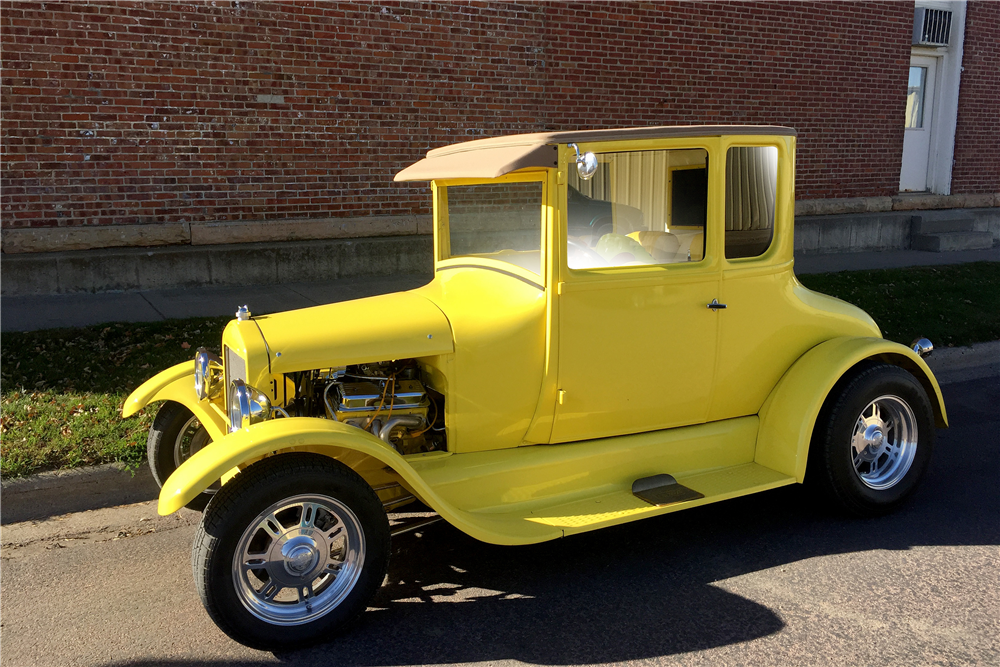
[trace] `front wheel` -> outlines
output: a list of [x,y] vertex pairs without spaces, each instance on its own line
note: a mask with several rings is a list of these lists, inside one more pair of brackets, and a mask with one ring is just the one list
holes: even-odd
[[[147,459],[154,479],[161,488],[166,480],[184,462],[211,442],[207,429],[203,426],[192,412],[182,404],[172,401],[165,401],[158,411],[149,432],[147,443]],[[189,502],[185,507],[197,511],[203,511],[221,484],[217,482]]]
[[249,467],[221,489],[207,510],[195,538],[192,561],[196,585],[203,604],[213,620],[228,636],[250,647],[266,650],[299,648],[326,638],[358,617],[381,584],[388,566],[390,536],[387,517],[375,492],[358,475],[338,462],[320,455],[292,453],[267,458]]
[[932,409],[925,390],[912,374],[901,368],[884,364],[871,364],[841,381],[831,393],[817,421],[810,452],[810,478],[826,491],[827,495],[853,514],[865,516],[880,515],[895,508],[916,488],[930,461],[935,435]]

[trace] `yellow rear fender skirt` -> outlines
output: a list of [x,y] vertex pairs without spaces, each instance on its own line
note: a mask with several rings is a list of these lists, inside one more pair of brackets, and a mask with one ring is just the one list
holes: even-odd
[[855,365],[867,359],[904,367],[925,387],[935,413],[935,422],[938,427],[947,427],[947,416],[941,391],[937,381],[926,363],[910,349],[902,345],[879,338],[855,337],[840,337],[819,344],[800,357],[783,376],[764,403],[760,411],[760,428],[754,460],[759,464],[793,477],[799,482],[804,481],[809,445],[819,411],[836,382]]
[[[375,459],[394,471],[400,482],[453,526],[479,540],[496,544],[529,544],[562,537],[562,529],[501,517],[475,516],[444,501],[414,470],[408,461],[385,443],[369,433],[336,421],[316,418],[287,418],[267,421],[225,436],[199,451],[184,463],[166,480],[159,496],[158,513],[167,516],[183,507],[216,480],[230,476],[231,471],[244,463],[254,461],[268,455],[280,456],[283,452],[304,451],[324,454],[348,463],[362,455]],[[449,454],[431,453],[427,457],[441,457]]]

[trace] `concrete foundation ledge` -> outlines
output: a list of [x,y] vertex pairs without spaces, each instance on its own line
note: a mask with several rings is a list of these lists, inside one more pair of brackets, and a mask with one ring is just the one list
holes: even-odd
[[168,222],[152,224],[2,229],[2,246],[4,254],[51,252],[126,247],[152,247],[168,245],[212,245],[246,243],[423,235],[432,233],[431,215],[395,215],[340,218],[313,218],[203,222]]
[[795,202],[795,216],[814,216],[839,215],[896,211],[913,211],[947,209],[981,208],[1000,207],[1000,193],[940,195],[921,194],[902,194],[894,196],[800,200]]
[[342,278],[428,273],[432,271],[432,235],[410,235],[375,238],[343,239],[195,246],[169,246],[154,248],[124,248],[42,253],[5,254],[2,259],[1,295],[6,296],[44,295],[89,292],[129,291],[213,285],[244,285],[318,281]]
[[830,199],[800,200],[795,202],[795,217],[802,216],[831,215],[892,211],[892,197],[884,197],[873,197]]
[[945,195],[923,194],[901,194],[892,198],[892,211],[915,211],[943,209],[986,208],[1000,206],[1000,193],[988,193],[986,194],[967,194]]
[[2,246],[4,254],[12,254],[122,247],[150,247],[190,243],[191,232],[189,223],[161,223],[155,224],[52,228],[2,229]]
[[832,215],[795,215],[795,252],[803,253],[867,252],[885,250],[910,250],[915,220],[931,223],[938,221],[961,219],[970,223],[971,231],[991,233],[995,243],[1000,241],[1000,207],[983,207],[979,208],[956,208],[913,211],[905,210]]

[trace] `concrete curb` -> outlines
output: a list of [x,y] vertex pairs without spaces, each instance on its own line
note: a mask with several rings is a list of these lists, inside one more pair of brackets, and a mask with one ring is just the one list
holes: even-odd
[[59,515],[141,502],[156,499],[159,493],[159,489],[149,469],[145,464],[132,472],[120,464],[107,464],[74,469],[45,472],[27,477],[2,481],[2,509],[0,513],[0,524],[5,525],[27,521],[36,521]]
[[[69,470],[46,472],[23,478],[2,481],[2,513],[0,521],[4,525],[29,521],[38,521],[59,515],[153,500],[158,497],[159,490],[148,468],[144,465],[133,472],[118,464],[103,465]],[[927,358],[928,364],[942,385],[990,377],[1000,378],[1000,340],[964,347],[939,349]]]

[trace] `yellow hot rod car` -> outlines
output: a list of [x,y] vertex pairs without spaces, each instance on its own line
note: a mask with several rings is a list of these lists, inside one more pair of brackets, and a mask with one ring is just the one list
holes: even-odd
[[296,647],[323,637],[360,615],[384,579],[392,534],[415,524],[391,528],[386,514],[418,499],[455,528],[486,542],[511,545],[534,543],[809,480],[853,513],[868,515],[890,510],[912,491],[929,463],[936,427],[948,425],[940,388],[922,357],[933,348],[924,338],[910,348],[884,340],[871,317],[852,305],[805,289],[793,275],[794,130],[767,126],[694,126],[558,132],[491,138],[439,148],[395,176],[397,181],[431,181],[434,221],[434,278],[428,285],[406,292],[262,316],[242,307],[224,332],[220,356],[201,349],[194,360],[161,372],[129,396],[124,415],[161,401],[147,444],[151,469],[162,486],[158,512],[166,515],[186,506],[204,510],[192,557],[197,590],[212,619],[235,640],[259,648]]

